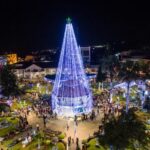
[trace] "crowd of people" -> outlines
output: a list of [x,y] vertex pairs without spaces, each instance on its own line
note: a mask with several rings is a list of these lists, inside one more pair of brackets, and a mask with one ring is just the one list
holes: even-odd
[[[110,101],[110,93],[107,91],[105,91],[99,95],[94,97],[93,100],[93,104],[94,108],[90,114],[87,114],[83,113],[82,115],[78,116],[75,115],[74,120],[74,137],[68,136],[67,142],[69,147],[71,147],[72,144],[76,145],[76,149],[78,149],[80,145],[79,143],[80,143],[79,139],[77,135],[78,123],[79,125],[80,121],[92,121],[97,118],[101,114],[101,116],[103,116],[101,124],[99,126],[99,131],[102,131],[103,126],[101,125],[112,115],[119,115],[124,108],[124,107],[119,104],[118,104],[111,102]],[[45,128],[47,127],[47,123],[49,119],[57,119],[57,114],[53,112],[48,101],[38,100],[40,101],[37,101],[31,106],[26,107],[19,110],[16,110],[19,115],[20,113],[19,119],[19,123],[20,127],[25,128],[29,125],[28,120],[29,119],[27,119],[30,114],[31,111],[35,113],[38,118],[42,118],[44,127]],[[70,127],[67,121],[66,129],[66,133],[69,132]],[[38,132],[40,129],[40,127],[38,123],[37,122],[36,126]],[[104,113],[100,113],[101,112],[102,112]]]

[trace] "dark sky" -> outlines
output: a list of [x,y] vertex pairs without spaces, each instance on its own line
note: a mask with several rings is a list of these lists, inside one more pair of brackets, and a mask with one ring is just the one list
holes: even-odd
[[78,44],[86,46],[100,43],[108,41],[118,41],[122,40],[131,41],[150,41],[150,11],[149,4],[142,1],[141,2],[131,0],[127,1],[119,0],[121,1],[111,0],[107,0],[103,1],[99,0],[99,3],[92,0],[90,2],[81,0],[79,1],[71,1],[59,0],[61,1],[52,0],[1,0],[0,5],[0,50],[4,49],[9,50],[15,49],[30,50],[35,50],[51,48],[60,47],[62,43],[63,34],[65,26],[65,19],[67,16],[71,16],[74,28],[77,38]]

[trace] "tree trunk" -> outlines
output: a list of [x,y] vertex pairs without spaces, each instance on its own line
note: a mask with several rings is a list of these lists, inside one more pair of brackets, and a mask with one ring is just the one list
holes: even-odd
[[141,100],[142,108],[143,110],[145,100],[146,98],[145,92],[146,88],[145,81],[142,86],[142,100],[141,98],[142,102]]
[[113,93],[112,92],[113,87],[112,80],[111,78],[110,87],[110,102],[112,102]]
[[114,88],[113,87],[113,84],[111,80],[110,85],[110,89]]
[[98,90],[100,90],[100,84],[102,83],[98,82]]
[[127,82],[127,87],[126,100],[126,113],[128,113],[129,100],[130,92],[130,82]]
[[110,94],[110,104],[112,101],[113,94],[111,89]]

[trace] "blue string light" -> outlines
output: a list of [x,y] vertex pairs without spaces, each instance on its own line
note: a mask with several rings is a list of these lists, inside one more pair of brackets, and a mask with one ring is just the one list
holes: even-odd
[[61,116],[72,116],[79,115],[83,113],[87,114],[87,113],[91,112],[92,108],[92,95],[89,86],[88,80],[85,74],[83,65],[83,61],[81,56],[81,52],[77,44],[77,43],[74,32],[71,22],[67,22],[64,35],[62,47],[58,66],[55,80],[54,85],[52,92],[52,107],[54,112]]

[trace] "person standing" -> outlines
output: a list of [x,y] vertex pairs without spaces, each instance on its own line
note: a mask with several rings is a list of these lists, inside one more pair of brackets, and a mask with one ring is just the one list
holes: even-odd
[[39,124],[36,124],[37,131],[39,131]]
[[77,136],[76,141],[76,146],[78,150],[79,147],[79,138]]
[[46,127],[46,119],[47,117],[45,113],[43,116],[43,119],[44,127]]
[[77,129],[76,123],[74,123],[74,139],[76,137]]
[[66,126],[68,132],[69,129],[69,125],[67,121],[67,128]]
[[69,148],[71,144],[70,141],[70,137],[68,137],[68,144]]

